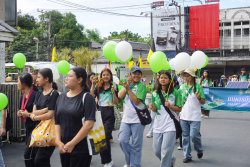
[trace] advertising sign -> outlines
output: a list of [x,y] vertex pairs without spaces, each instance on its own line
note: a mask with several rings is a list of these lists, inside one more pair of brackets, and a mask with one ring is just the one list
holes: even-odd
[[[179,16],[169,17],[171,15],[178,15],[179,13],[179,9],[174,7],[175,8],[166,8],[152,11],[153,17],[153,39],[154,37],[156,51],[160,51],[175,50],[176,48],[176,44],[179,48],[178,44],[179,42],[179,34],[182,40],[181,39],[182,47],[183,47],[185,42],[184,33],[185,35],[184,28],[184,16],[181,17],[181,33],[180,35],[179,33]],[[184,8],[181,8],[181,14],[184,14]]]
[[164,1],[156,1],[158,2],[153,2],[153,6],[157,7],[162,6],[164,6]]
[[205,102],[206,101],[204,105],[202,105],[202,109],[209,110],[227,111],[242,112],[250,112],[250,89],[245,89],[247,88],[242,89],[238,88],[203,88],[206,100],[205,98]]

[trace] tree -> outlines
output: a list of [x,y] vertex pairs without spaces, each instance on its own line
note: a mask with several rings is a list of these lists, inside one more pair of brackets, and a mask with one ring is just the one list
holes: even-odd
[[21,28],[22,29],[28,30],[32,30],[33,28],[37,28],[39,26],[36,22],[36,19],[32,16],[27,14],[23,15],[19,14],[17,17],[17,26]]
[[89,39],[93,40],[102,44],[103,44],[104,40],[102,38],[101,40],[101,35],[99,30],[97,29],[86,29],[86,32]]

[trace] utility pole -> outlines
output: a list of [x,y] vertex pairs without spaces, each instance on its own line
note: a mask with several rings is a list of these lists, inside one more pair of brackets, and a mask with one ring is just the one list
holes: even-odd
[[36,41],[36,61],[38,61],[38,41]]
[[[4,83],[5,81],[5,42],[1,42],[0,45],[0,83]],[[5,21],[5,0],[0,0],[0,18],[4,23]]]
[[151,11],[151,40],[153,37],[153,16],[152,15],[153,13]]
[[[179,50],[181,50],[181,45],[182,47],[181,42],[181,7],[179,4],[178,8],[179,6]],[[183,33],[184,33],[184,32],[183,31]]]

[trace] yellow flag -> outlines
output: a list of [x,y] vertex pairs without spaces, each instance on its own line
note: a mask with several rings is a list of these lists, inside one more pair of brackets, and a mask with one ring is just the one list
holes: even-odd
[[133,68],[134,61],[129,61],[128,66],[129,66],[129,70],[131,70],[132,66]]
[[56,48],[56,34],[54,38],[53,44],[52,57],[51,62],[55,62]]
[[111,66],[112,62],[110,61],[109,65],[109,69],[111,69]]

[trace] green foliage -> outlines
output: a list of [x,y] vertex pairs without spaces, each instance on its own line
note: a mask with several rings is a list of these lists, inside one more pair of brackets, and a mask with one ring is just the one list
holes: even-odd
[[101,38],[101,34],[99,30],[97,29],[86,29],[86,32],[89,39],[93,40],[102,44],[103,44],[104,40],[102,39]]
[[18,28],[19,27],[22,29],[28,30],[32,30],[33,28],[37,28],[38,26],[36,22],[36,19],[32,16],[27,14],[23,15],[19,14],[17,17]]

